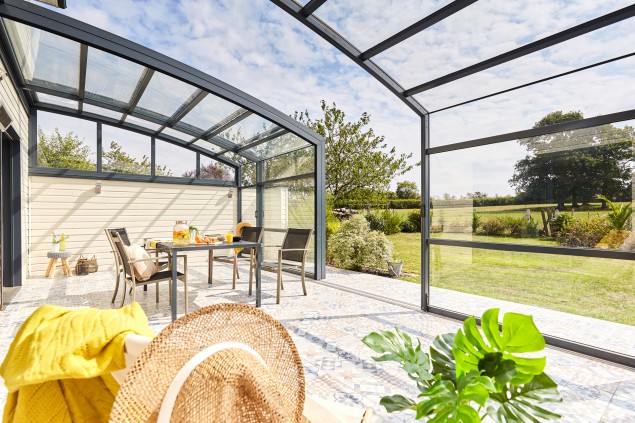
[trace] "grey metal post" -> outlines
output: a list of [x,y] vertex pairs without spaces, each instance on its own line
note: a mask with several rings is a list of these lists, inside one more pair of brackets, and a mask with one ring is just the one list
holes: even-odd
[[237,194],[236,192],[237,198],[237,213],[236,211],[237,219],[237,223],[240,223],[242,220],[242,167],[237,167],[235,170],[235,179],[237,190],[236,188]]
[[430,192],[430,157],[428,150],[430,146],[429,115],[426,115],[421,118],[421,142],[422,150],[421,181],[421,197],[422,201],[421,208],[421,226],[422,230],[421,237],[421,307],[424,312],[429,312],[430,283],[430,254],[429,245],[431,220],[429,216],[431,211]]
[[264,186],[263,182],[264,178],[264,162],[259,160],[256,164],[256,222],[256,226],[260,227],[264,227]]
[[102,172],[102,160],[103,154],[102,131],[102,124],[99,122],[97,122],[96,127],[96,149],[97,161],[96,159],[97,172]]
[[314,187],[315,191],[315,235],[314,239],[315,243],[314,254],[315,252],[314,267],[314,279],[321,280],[326,277],[326,186],[325,175],[326,171],[325,166],[325,144],[315,146],[315,183]]
[[153,179],[156,175],[156,139],[153,137],[151,137],[151,176]]
[[196,179],[200,179],[201,175],[201,166],[200,153],[197,152],[196,155],[196,166],[195,177]]
[[28,131],[28,164],[29,168],[33,168],[37,167],[37,143],[38,139],[37,120],[37,110],[33,109],[29,110]]

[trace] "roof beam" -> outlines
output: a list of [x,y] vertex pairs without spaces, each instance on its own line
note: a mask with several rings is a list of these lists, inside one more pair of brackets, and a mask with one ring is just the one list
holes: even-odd
[[193,109],[197,105],[207,96],[207,92],[199,89],[194,92],[173,114],[156,132],[157,135],[167,127],[171,128]]
[[360,55],[360,59],[364,61],[368,60],[375,56],[392,47],[428,28],[456,13],[476,2],[478,0],[456,0],[451,3],[436,11],[385,40],[370,48]]
[[136,107],[149,83],[155,71],[149,68],[145,68],[130,99],[128,103],[128,108],[127,113],[124,113],[122,117],[120,122],[123,124],[127,116],[133,113]]
[[87,59],[88,47],[84,44],[80,44],[80,51],[79,70],[78,93],[79,100],[78,103],[78,110],[81,112],[83,108],[83,103],[85,95],[86,72],[87,64]]
[[292,0],[270,0],[276,5],[306,26],[344,54],[386,87],[391,92],[395,95],[419,116],[427,115],[428,111],[415,99],[403,95],[404,88],[400,85],[389,75],[385,71],[370,60],[365,61],[360,59],[361,52],[348,41],[323,22],[312,15],[305,17],[300,14],[302,7]]
[[608,26],[629,18],[635,16],[635,5],[631,5],[616,11],[589,21],[515,49],[435,79],[409,89],[403,92],[404,97],[410,97],[414,95],[465,77],[538,51]]
[[325,0],[310,0],[308,3],[303,6],[299,13],[304,17],[309,17],[307,16],[311,15],[320,7],[327,1]]
[[537,80],[493,93],[458,103],[429,112],[431,114],[443,111],[468,104],[488,98],[520,89],[565,76],[617,61],[630,57],[635,56],[635,52],[617,57],[579,68],[548,77]]
[[241,146],[236,147],[231,151],[238,153],[252,148],[259,145],[273,140],[283,135],[288,133],[289,131],[283,128],[277,127],[269,130],[255,136],[246,141],[246,143]]
[[213,137],[214,137],[228,129],[243,120],[250,116],[252,113],[244,109],[240,109],[218,122],[199,136],[188,142],[188,145],[193,143],[200,139],[208,140]]

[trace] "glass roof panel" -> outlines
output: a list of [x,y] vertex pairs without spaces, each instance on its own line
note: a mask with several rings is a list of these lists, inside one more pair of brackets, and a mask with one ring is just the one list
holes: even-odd
[[258,135],[261,134],[265,135],[266,132],[276,127],[277,125],[257,115],[253,114],[236,124],[220,134],[220,137],[224,138],[235,144],[242,145],[258,139]]
[[38,102],[60,106],[76,110],[78,109],[78,102],[73,100],[68,99],[61,97],[50,95],[43,93],[37,93]]
[[633,91],[625,88],[635,86],[635,56],[612,63],[573,74],[462,106],[433,114],[430,140],[432,146],[438,146],[532,128],[540,120],[551,112],[560,111],[564,112],[581,111],[586,118],[633,109]]
[[566,0],[545,0],[530,2],[518,0],[481,0],[373,58],[381,66],[399,82],[406,89],[498,55],[622,8],[632,4],[632,0],[611,0],[583,3]]
[[101,116],[108,117],[113,119],[120,120],[122,116],[122,113],[96,106],[91,104],[85,103],[83,105],[83,111],[95,114]]
[[369,7],[368,0],[328,0],[313,14],[321,19],[354,45],[364,51],[395,34],[450,3],[453,0],[405,0],[381,2]]
[[207,179],[220,180],[233,181],[235,178],[235,172],[233,168],[217,161],[211,158],[204,156],[200,156],[200,179]]
[[128,115],[125,120],[125,122],[143,127],[144,128],[149,129],[153,131],[157,131],[161,126],[161,125],[130,115]]
[[179,122],[196,128],[203,132],[207,130],[216,124],[240,109],[238,106],[219,97],[212,95],[208,95],[198,104]]
[[164,134],[187,142],[191,141],[194,137],[188,134],[178,131],[168,127],[167,127],[162,130],[161,134]]
[[218,157],[224,157],[237,163],[241,164],[245,164],[252,163],[252,161],[244,157],[232,152],[227,152],[222,154]]
[[[629,54],[635,54],[635,17],[626,20],[534,53],[427,91],[414,96],[419,102],[432,111],[539,80]],[[578,53],[584,50],[584,54]]]
[[25,82],[38,86],[62,91],[68,93],[74,94],[78,93],[80,44],[66,38],[3,18],[9,36],[10,42],[23,75]]
[[311,144],[294,134],[290,133],[286,133],[270,141],[258,145],[249,149],[243,151],[255,155],[261,159],[267,159],[282,154],[302,148],[308,147]]
[[218,153],[224,150],[220,147],[208,141],[203,140],[199,140],[195,142],[194,141],[194,145],[212,153]]
[[91,98],[109,103],[114,102],[117,106],[126,107],[143,73],[144,67],[135,63],[97,49],[89,47],[87,58],[86,79],[85,94],[87,98]]
[[193,86],[166,75],[156,72],[152,77],[141,98],[135,110],[135,112],[159,119],[166,120],[176,112],[190,97],[197,89]]

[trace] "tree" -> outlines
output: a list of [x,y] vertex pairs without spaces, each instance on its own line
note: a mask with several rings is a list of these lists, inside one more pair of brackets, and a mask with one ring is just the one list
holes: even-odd
[[400,199],[416,199],[420,198],[419,191],[418,187],[416,183],[411,181],[402,181],[397,183],[396,195]]
[[[109,150],[105,150],[102,155],[103,159],[103,172],[110,172],[134,174],[147,175],[151,175],[151,161],[147,156],[143,155],[140,161],[124,151],[122,146],[115,141],[111,141]],[[164,165],[156,165],[155,171],[155,175],[162,176],[171,176],[172,172]]]
[[[220,164],[216,162],[210,162],[207,164],[201,165],[200,172],[200,178],[203,179],[228,180],[233,180],[234,176],[231,169],[228,167]],[[196,178],[196,169],[187,171],[181,176],[188,178]]]
[[62,136],[57,127],[49,137],[43,132],[41,128],[38,128],[38,137],[37,160],[38,166],[43,167],[96,171],[96,163],[88,159],[92,153],[91,148],[84,144],[84,139],[80,140],[78,136],[71,132]]
[[[566,201],[570,201],[573,207],[578,207],[580,202],[587,203],[601,194],[617,198],[631,197],[631,177],[635,131],[632,127],[618,128],[610,124],[596,127],[567,131],[519,140],[519,143],[527,148],[529,153],[525,158],[518,161],[515,166],[515,173],[509,182],[526,201],[556,201],[558,209],[563,210]],[[558,111],[549,114],[535,124],[535,128],[584,118],[580,111],[564,113]]]
[[368,196],[369,192],[379,196],[388,191],[388,186],[393,179],[404,174],[421,163],[412,165],[408,163],[413,153],[397,155],[395,147],[389,148],[383,136],[377,136],[369,126],[370,122],[370,117],[367,113],[363,113],[358,121],[354,122],[347,121],[344,112],[335,106],[335,102],[329,107],[323,99],[320,105],[325,117],[314,120],[310,117],[307,111],[294,114],[294,118],[324,137],[326,141],[326,188],[336,204],[345,201],[369,200]]

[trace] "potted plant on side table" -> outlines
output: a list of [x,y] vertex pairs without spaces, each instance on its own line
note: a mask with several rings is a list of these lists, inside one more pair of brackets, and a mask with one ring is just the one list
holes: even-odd
[[64,233],[58,234],[53,233],[52,246],[52,252],[66,251],[65,245],[65,242],[68,237]]

